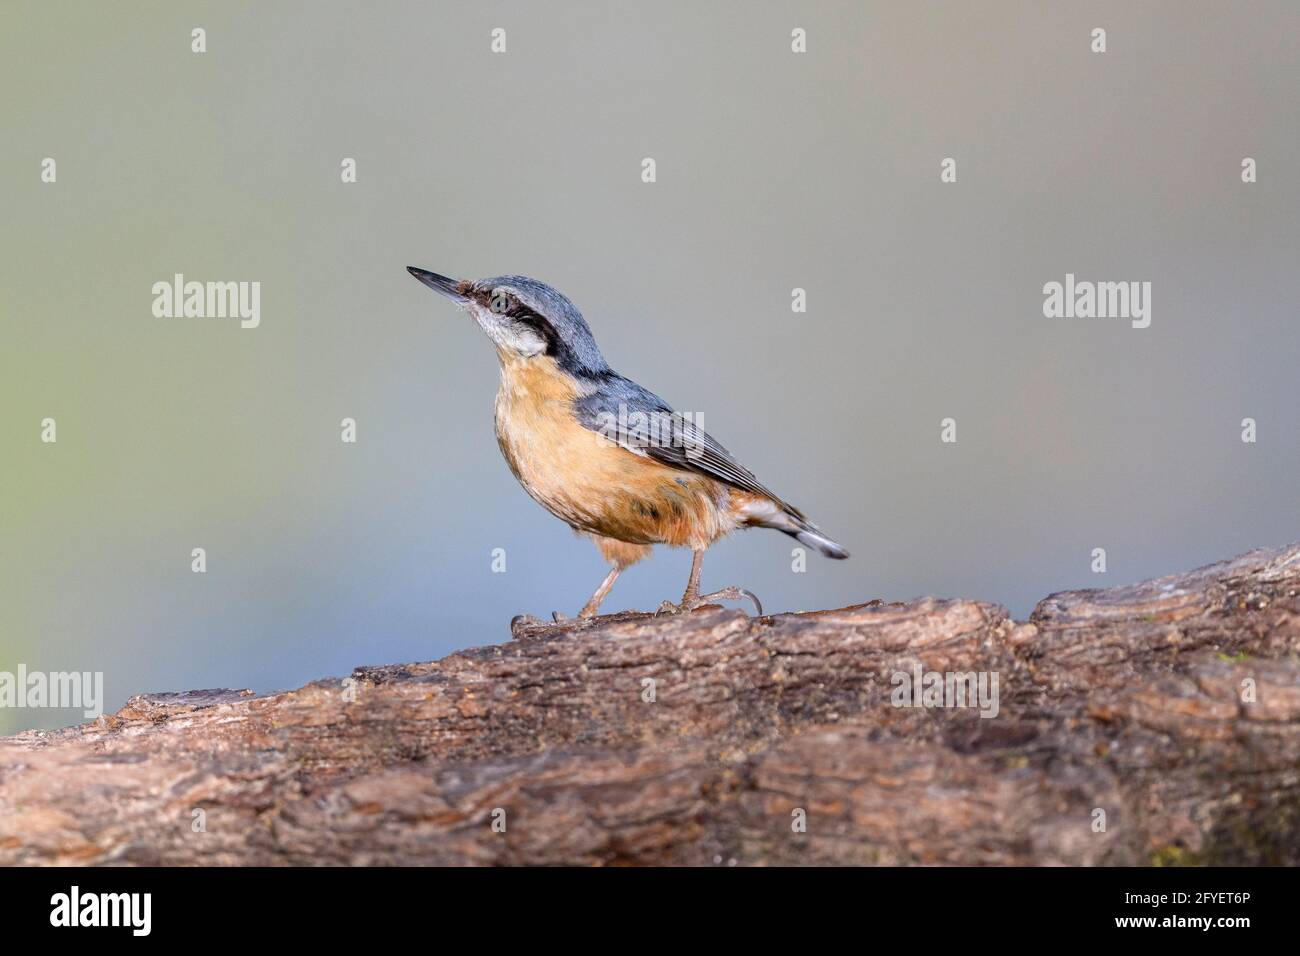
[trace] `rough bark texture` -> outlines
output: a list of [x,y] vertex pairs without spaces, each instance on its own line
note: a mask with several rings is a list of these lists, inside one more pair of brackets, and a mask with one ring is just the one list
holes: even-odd
[[[751,619],[738,610],[708,609],[684,616],[620,615],[561,626],[516,619],[509,644],[467,650],[431,663],[359,668],[349,680],[322,680],[292,692],[204,691],[134,697],[115,717],[57,732],[31,732],[0,741],[0,863],[281,864],[1300,864],[1300,544],[1129,587],[1054,594],[1021,623],[992,603],[934,599]],[[995,672],[1000,696],[997,717],[982,718],[974,708],[894,706],[894,677],[920,666],[927,672]]]

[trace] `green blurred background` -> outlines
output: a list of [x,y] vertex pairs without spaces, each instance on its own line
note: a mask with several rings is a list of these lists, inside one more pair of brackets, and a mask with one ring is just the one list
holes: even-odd
[[[1052,589],[1117,584],[1300,538],[1297,280],[1300,144],[1300,10],[1295,3],[667,3],[661,4],[7,3],[0,6],[0,206],[0,670],[103,670],[110,711],[135,692],[221,686],[269,688],[506,639],[513,614],[577,610],[605,572],[595,550],[527,499],[499,458],[491,425],[496,359],[471,323],[406,275],[408,263],[463,277],[519,272],[551,282],[580,304],[613,366],[690,411],[755,471],[854,552],[792,574],[789,538],[757,531],[720,543],[705,563],[705,587],[745,584],[777,611],[932,593],[999,600],[1021,616]],[[1045,320],[1041,287],[1065,277],[1153,282],[1153,323],[1141,332],[1118,320]],[[191,279],[262,282],[261,328],[241,331],[236,320],[153,318],[151,285],[179,271]],[[663,551],[622,578],[605,607],[652,607],[681,593],[690,555]],[[0,732],[78,721],[77,711],[0,710]],[[339,442],[341,418],[358,419],[358,444]],[[1258,159],[1259,183],[1240,182],[1241,157]],[[939,184],[939,162],[957,158],[958,183]],[[958,444],[939,443],[939,421],[957,419]],[[1089,52],[1092,27],[1108,29],[1108,53]],[[1108,574],[1089,572],[1092,548],[1108,549]],[[39,442],[42,418],[58,420],[58,444]],[[340,183],[342,158],[357,158],[359,182]],[[808,313],[790,313],[794,286],[808,289]],[[808,53],[789,52],[794,26],[808,30]],[[1258,444],[1239,441],[1245,416],[1259,421]],[[489,52],[492,28],[507,30],[508,53]],[[58,183],[40,182],[42,158],[57,159]],[[192,548],[207,549],[208,573],[190,572]],[[644,156],[658,161],[658,183],[640,182]],[[192,28],[207,30],[207,53],[190,52]],[[491,549],[506,549],[507,573],[492,574]]]

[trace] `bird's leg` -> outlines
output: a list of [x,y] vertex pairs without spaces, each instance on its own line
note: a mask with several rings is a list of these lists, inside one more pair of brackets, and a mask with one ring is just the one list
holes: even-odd
[[693,559],[690,573],[681,604],[684,609],[694,606],[699,596],[700,580],[702,565],[702,561],[704,553],[703,549],[693,550]]
[[689,611],[714,600],[742,600],[747,599],[753,602],[759,616],[763,615],[762,603],[751,591],[737,587],[729,587],[704,595],[699,594],[703,554],[703,549],[694,550],[691,571],[681,604],[675,606],[666,600],[659,610],[672,612]]
[[618,566],[614,566],[586,604],[578,614],[579,619],[584,619],[596,616],[600,605],[611,589],[623,569]]

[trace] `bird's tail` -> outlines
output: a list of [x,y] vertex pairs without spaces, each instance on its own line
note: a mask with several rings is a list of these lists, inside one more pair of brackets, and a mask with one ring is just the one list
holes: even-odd
[[749,510],[750,524],[778,530],[815,549],[825,556],[835,559],[845,559],[849,557],[848,551],[824,533],[795,507],[779,502],[764,501],[762,505]]

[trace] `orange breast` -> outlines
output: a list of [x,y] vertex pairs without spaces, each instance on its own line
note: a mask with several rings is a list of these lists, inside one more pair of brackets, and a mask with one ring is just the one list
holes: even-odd
[[499,444],[511,470],[531,497],[576,529],[636,544],[664,544],[703,547],[735,527],[727,487],[704,476],[666,466],[624,448],[577,423],[572,403],[579,393],[574,381],[560,370],[552,358],[539,356],[524,360],[503,362],[501,387],[496,403],[496,429]]

